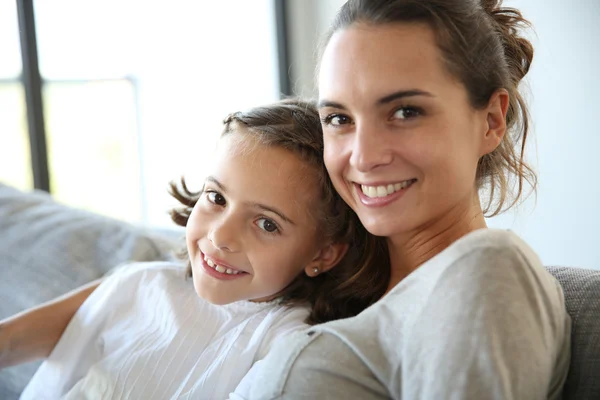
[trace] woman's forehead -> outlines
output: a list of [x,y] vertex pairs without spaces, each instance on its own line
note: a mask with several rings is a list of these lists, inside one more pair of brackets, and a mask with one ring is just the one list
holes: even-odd
[[443,65],[440,51],[436,42],[434,32],[426,23],[411,23],[403,24],[397,23],[378,26],[356,24],[333,35],[323,54],[319,72],[319,92],[320,100],[332,100],[336,97],[350,98],[355,97],[385,96],[391,90],[409,90],[416,89],[427,91],[429,87],[446,83],[451,77]]

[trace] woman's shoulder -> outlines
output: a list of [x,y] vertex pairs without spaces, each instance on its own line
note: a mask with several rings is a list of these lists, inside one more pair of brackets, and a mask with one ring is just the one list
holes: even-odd
[[509,230],[491,229],[486,228],[474,231],[464,236],[449,247],[446,251],[441,253],[442,255],[446,252],[453,256],[461,258],[473,254],[489,253],[508,254],[521,254],[528,263],[541,265],[541,261],[535,252],[526,242],[513,232]]
[[546,269],[537,255],[527,243],[511,231],[491,229],[485,229],[473,232],[454,243],[437,261],[438,265],[427,278],[421,287],[428,287],[427,305],[440,312],[449,308],[462,308],[467,314],[476,313],[477,309],[485,309],[502,314],[512,308],[514,313],[540,313],[546,315],[551,324],[560,331],[566,319],[566,314],[563,291],[559,283]]
[[534,287],[546,291],[557,291],[558,283],[544,267],[541,260],[532,248],[522,239],[512,231],[496,229],[482,229],[470,233],[457,241],[443,252],[431,260],[433,264],[437,264],[438,279],[450,281],[461,286],[465,285],[470,287],[480,284],[489,289],[487,284],[493,281],[505,281],[521,287]]
[[467,283],[473,283],[473,280],[482,279],[487,280],[499,275],[519,274],[521,279],[545,280],[547,284],[554,286],[556,282],[543,266],[539,257],[527,243],[513,232],[507,230],[491,229],[480,229],[466,235],[440,253],[423,266],[424,275],[428,275],[425,279],[430,280],[432,275],[447,279],[453,276]]

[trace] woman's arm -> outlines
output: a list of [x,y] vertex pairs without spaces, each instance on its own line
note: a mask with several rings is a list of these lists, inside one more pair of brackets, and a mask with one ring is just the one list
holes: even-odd
[[72,317],[83,303],[98,286],[102,279],[87,284],[51,301],[8,318],[0,322],[0,369],[31,361],[48,356],[58,341]]
[[566,312],[562,291],[558,284],[545,270],[530,249],[497,245],[489,248],[483,248],[466,255],[446,270],[433,289],[427,305],[422,309],[407,339],[408,345],[404,362],[412,367],[402,373],[402,395],[407,398],[502,399],[559,399],[562,386],[567,375],[569,363],[570,320]]

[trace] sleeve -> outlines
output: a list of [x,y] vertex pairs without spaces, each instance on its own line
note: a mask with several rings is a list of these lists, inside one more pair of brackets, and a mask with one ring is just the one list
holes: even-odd
[[263,359],[269,352],[274,345],[274,344],[283,339],[293,332],[305,330],[311,326],[305,322],[311,310],[307,307],[301,306],[285,306],[271,316],[275,321],[268,329],[265,333],[261,344],[256,356],[258,360]]
[[250,394],[250,390],[255,381],[264,375],[264,358],[276,347],[279,342],[286,342],[287,337],[305,330],[310,327],[305,321],[309,314],[310,309],[299,306],[293,307],[282,307],[280,311],[273,316],[277,321],[268,329],[257,353],[257,359],[233,392],[229,396],[229,400],[243,400],[249,398]]
[[295,332],[287,340],[278,342],[257,371],[251,371],[252,382],[246,384],[250,386],[245,393],[236,392],[237,397],[231,396],[229,400],[282,400],[345,399],[378,400],[389,399],[388,391],[373,376],[363,361],[340,340],[331,334],[315,331]]
[[137,279],[133,279],[140,266],[132,265],[125,265],[106,278],[86,300],[73,317],[49,357],[41,365],[21,395],[21,400],[32,399],[55,399],[60,398],[70,390],[77,381],[84,377],[91,366],[101,358],[103,349],[100,337],[110,316],[110,311],[128,301],[129,295],[135,293]]
[[250,369],[239,383],[234,392],[230,393],[228,400],[245,400],[249,398],[250,390],[254,381],[259,377],[261,373],[261,369],[264,363],[264,360],[260,360],[255,362]]
[[554,279],[541,266],[532,266],[524,255],[515,249],[489,248],[472,252],[450,265],[433,285],[423,308],[417,312],[400,346],[404,349],[395,382],[380,382],[368,367],[346,344],[326,333],[296,334],[285,343],[275,347],[265,360],[265,366],[255,378],[247,399],[312,399],[316,398],[405,399],[478,399],[483,400],[558,399],[568,368],[568,348],[570,325],[560,288]]
[[498,400],[559,398],[568,366],[568,360],[569,318],[566,313],[562,292],[558,284],[545,270],[514,247],[501,248],[483,248],[469,253],[446,269],[434,286],[429,298],[406,338],[406,349],[401,376],[401,393],[395,393],[396,398],[425,399],[432,398]]

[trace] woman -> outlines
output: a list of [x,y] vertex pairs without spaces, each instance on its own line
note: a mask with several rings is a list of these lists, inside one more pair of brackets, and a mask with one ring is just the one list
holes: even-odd
[[358,215],[366,228],[388,246],[392,274],[386,294],[375,304],[356,317],[319,325],[305,332],[290,335],[270,352],[265,360],[245,378],[253,382],[250,399],[380,399],[558,399],[568,370],[570,324],[559,285],[543,268],[535,253],[511,232],[486,229],[484,214],[494,215],[518,203],[527,182],[535,186],[535,177],[521,157],[527,136],[527,109],[517,89],[532,60],[533,50],[529,42],[518,35],[517,27],[525,22],[518,11],[500,8],[498,1],[458,0],[351,0],[340,9],[324,46],[319,69],[319,111],[323,121],[326,166],[337,190]]
[[484,214],[494,215],[517,203],[527,182],[535,186],[535,176],[522,159],[528,131],[527,110],[517,86],[527,72],[534,52],[530,43],[518,35],[518,26],[527,23],[517,10],[500,8],[500,1],[452,0],[349,0],[340,10],[326,39],[319,66],[319,109],[324,130],[325,162],[335,187],[370,232],[385,239],[391,260],[391,279],[385,297],[356,317],[316,326],[307,332],[294,334],[269,353],[251,391],[251,399],[319,399],[324,398],[381,399],[559,399],[569,363],[570,319],[566,313],[561,288],[545,270],[532,250],[512,232],[486,229]]

